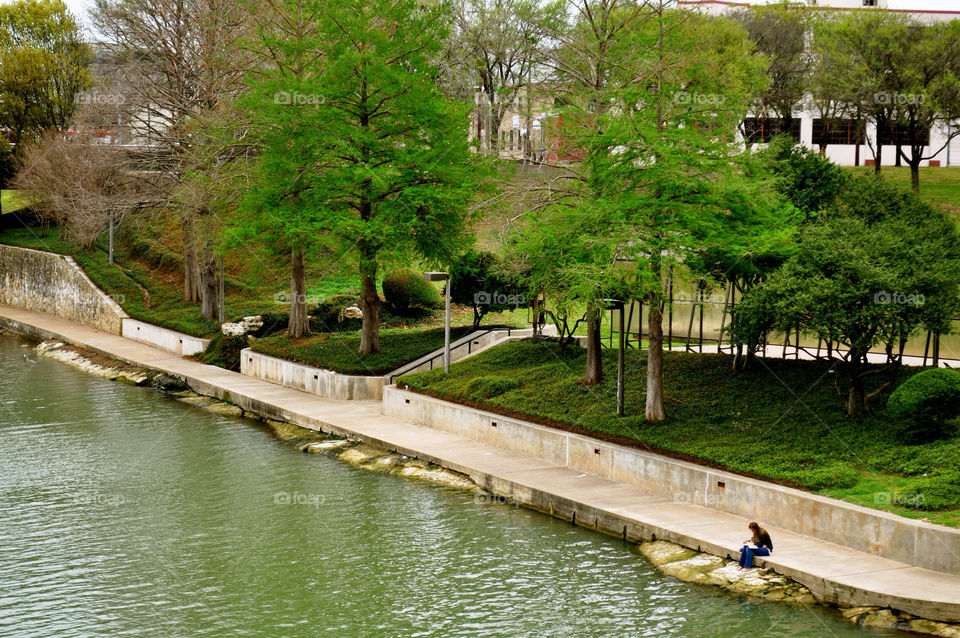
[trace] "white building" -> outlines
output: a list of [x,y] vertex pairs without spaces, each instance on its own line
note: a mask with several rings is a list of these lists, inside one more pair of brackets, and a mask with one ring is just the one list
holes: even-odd
[[[795,115],[790,133],[805,146],[818,149],[826,142],[825,155],[839,165],[855,166],[858,156],[860,165],[872,165],[878,137],[875,123],[868,123],[859,141],[853,121],[842,121],[826,127],[815,111],[802,105]],[[922,0],[912,0],[909,4],[918,7],[907,9],[890,7],[890,0],[803,0],[794,4],[821,9],[842,11],[881,10],[904,12],[926,23],[960,19],[960,11],[918,8],[923,5]],[[960,121],[931,129],[923,155],[931,158],[922,162],[923,166],[960,166],[960,136],[954,136],[960,128]],[[737,2],[725,0],[680,0],[678,5],[688,9],[694,9],[714,15],[720,15],[742,8],[769,3],[759,2]],[[745,127],[760,141],[769,135],[769,123],[749,117]],[[880,153],[882,166],[896,164],[897,146],[885,142]],[[882,141],[892,142],[891,135],[885,134]]]

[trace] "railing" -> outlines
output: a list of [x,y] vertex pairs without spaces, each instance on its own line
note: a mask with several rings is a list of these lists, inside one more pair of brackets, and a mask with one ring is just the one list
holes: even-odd
[[[433,369],[435,360],[444,358],[445,352],[443,348],[438,353],[425,360],[419,359],[395,371],[390,375],[388,380],[391,385],[394,381],[394,379],[408,373],[412,369],[418,368],[429,363],[429,370]],[[512,335],[512,329],[508,327],[503,327],[499,328],[491,328],[479,334],[475,333],[468,335],[466,341],[455,345],[451,344],[450,354],[466,345],[468,357],[472,352],[472,346],[474,342],[492,333],[506,331],[508,337]]]

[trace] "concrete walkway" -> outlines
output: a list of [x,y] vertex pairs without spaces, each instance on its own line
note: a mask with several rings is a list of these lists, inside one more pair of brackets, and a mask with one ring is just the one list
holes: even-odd
[[[637,541],[654,537],[722,556],[737,557],[741,541],[748,535],[746,519],[695,505],[674,502],[623,483],[614,482],[383,415],[380,401],[333,401],[182,358],[157,348],[47,315],[0,305],[0,327],[45,339],[60,339],[100,354],[185,378],[196,392],[228,400],[248,411],[316,430],[354,438],[463,472],[494,493],[586,526],[613,533]],[[922,569],[777,528],[769,528],[777,546],[775,555],[766,560],[767,565],[807,586],[819,598],[838,605],[890,607],[933,620],[960,622],[960,576]]]

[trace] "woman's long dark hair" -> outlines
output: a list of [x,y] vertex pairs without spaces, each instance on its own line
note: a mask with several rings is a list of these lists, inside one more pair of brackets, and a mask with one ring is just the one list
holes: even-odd
[[754,538],[759,539],[762,534],[767,534],[766,530],[760,527],[757,522],[751,522],[748,526],[754,533]]

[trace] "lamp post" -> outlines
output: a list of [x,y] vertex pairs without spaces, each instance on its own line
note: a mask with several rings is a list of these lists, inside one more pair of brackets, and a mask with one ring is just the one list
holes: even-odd
[[445,272],[425,272],[423,276],[425,280],[432,282],[439,281],[446,281],[445,290],[445,313],[444,336],[445,340],[444,345],[444,372],[449,375],[450,363],[450,334],[451,312],[451,304],[450,275]]
[[607,309],[614,310],[619,310],[619,328],[618,332],[619,336],[618,362],[617,379],[617,416],[624,416],[624,377],[625,355],[624,351],[625,347],[625,301],[616,299],[605,299],[604,302]]

